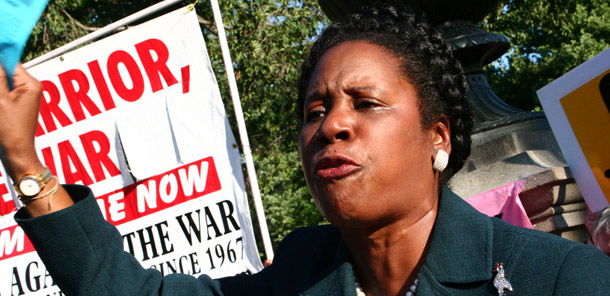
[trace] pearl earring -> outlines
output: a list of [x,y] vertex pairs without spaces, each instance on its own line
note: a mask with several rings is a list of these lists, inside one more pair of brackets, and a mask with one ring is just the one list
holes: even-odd
[[435,159],[433,165],[434,170],[441,172],[446,168],[449,160],[449,155],[443,150],[438,150],[436,153]]

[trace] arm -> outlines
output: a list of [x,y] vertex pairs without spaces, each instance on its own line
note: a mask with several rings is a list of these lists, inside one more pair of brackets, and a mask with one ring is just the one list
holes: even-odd
[[591,246],[583,244],[573,248],[566,256],[563,261],[556,280],[555,285],[554,295],[606,295],[610,289],[610,258],[599,250]]
[[[123,251],[123,242],[120,233],[109,223],[105,221],[90,190],[86,187],[75,185],[58,186],[57,192],[31,202],[14,217],[27,234],[54,280],[66,295],[221,295],[219,283],[204,275],[197,278],[188,275],[174,274],[164,277],[154,269],[145,270],[130,254]],[[4,151],[0,156],[11,178],[15,181],[26,175],[39,174],[44,168],[36,153],[34,142],[41,92],[41,84],[28,74],[19,64],[14,75],[14,89],[9,91],[4,71],[0,66],[0,146]],[[43,189],[39,195],[45,195],[59,182],[54,178]]]
[[[42,172],[44,168],[35,151],[34,138],[37,125],[38,112],[41,95],[41,84],[28,74],[20,63],[16,69],[14,77],[14,89],[9,91],[6,74],[0,66],[0,117],[3,121],[0,125],[0,147],[4,151],[0,155],[9,175],[14,182],[18,182],[24,175],[33,175]],[[56,193],[34,201],[29,204],[26,209],[30,216],[35,217],[68,207],[73,203],[67,193],[62,186],[58,186]],[[41,192],[42,196],[56,185],[57,179],[53,178]]]
[[16,219],[31,240],[49,272],[65,295],[221,295],[219,283],[204,275],[197,278],[188,275],[172,274],[163,278],[158,270],[142,268],[133,256],[123,251],[122,237],[112,225],[104,220],[91,192],[87,187],[76,185],[66,185],[66,189],[76,201],[74,205],[56,212],[30,219],[23,210],[17,213]]

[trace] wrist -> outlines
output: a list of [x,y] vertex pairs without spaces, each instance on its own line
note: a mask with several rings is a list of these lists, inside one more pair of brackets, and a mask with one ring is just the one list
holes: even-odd
[[23,176],[27,175],[31,175],[40,173],[45,167],[39,159],[35,151],[32,148],[32,151],[5,151],[5,155],[3,155],[3,161],[9,175],[14,182],[18,182]]

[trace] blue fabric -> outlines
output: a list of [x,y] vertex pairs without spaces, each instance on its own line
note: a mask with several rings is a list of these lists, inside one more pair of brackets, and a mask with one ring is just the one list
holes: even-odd
[[[155,270],[144,270],[130,254],[123,252],[121,236],[111,224],[105,222],[90,191],[83,186],[65,186],[76,202],[75,206],[45,216],[29,219],[24,211],[17,212],[16,218],[32,241],[52,276],[66,295],[355,295],[353,272],[348,253],[338,229],[330,225],[301,228],[290,233],[278,247],[273,265],[254,275],[243,275],[214,280],[204,275],[197,278],[187,275],[175,274],[164,277]],[[495,218],[490,218],[478,212],[445,187],[439,203],[438,216],[429,243],[429,250],[424,264],[419,274],[418,295],[498,295],[493,283],[494,274],[491,270],[496,262],[504,263],[507,278],[515,289],[507,295],[606,295],[610,289],[610,258],[593,247],[569,241],[556,236],[538,231],[515,227]]]
[[15,68],[20,59],[26,42],[29,37],[32,30],[38,19],[46,6],[48,0],[2,0],[0,4],[0,64],[4,69],[7,74],[7,78],[9,83],[9,88],[12,89],[12,81]]

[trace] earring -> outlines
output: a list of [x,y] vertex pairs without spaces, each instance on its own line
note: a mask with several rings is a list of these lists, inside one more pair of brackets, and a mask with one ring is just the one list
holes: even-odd
[[436,154],[435,159],[433,165],[434,170],[441,172],[446,168],[449,160],[449,155],[443,150],[438,150]]

